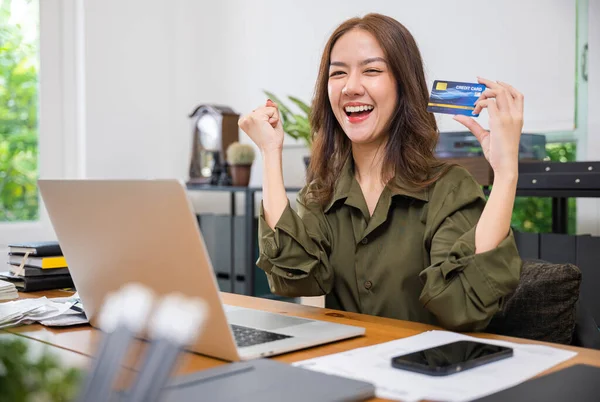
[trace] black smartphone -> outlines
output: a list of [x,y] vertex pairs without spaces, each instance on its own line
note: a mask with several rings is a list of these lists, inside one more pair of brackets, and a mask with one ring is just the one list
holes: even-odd
[[394,368],[402,369],[435,376],[444,376],[470,369],[485,364],[513,356],[513,348],[471,341],[459,341],[443,345],[399,356],[393,357],[391,363]]

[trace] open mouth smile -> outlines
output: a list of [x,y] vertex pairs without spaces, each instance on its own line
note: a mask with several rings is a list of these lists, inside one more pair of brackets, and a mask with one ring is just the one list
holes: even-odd
[[344,107],[344,111],[346,115],[349,122],[352,123],[358,123],[363,121],[367,119],[375,107],[371,105],[364,105],[348,105]]

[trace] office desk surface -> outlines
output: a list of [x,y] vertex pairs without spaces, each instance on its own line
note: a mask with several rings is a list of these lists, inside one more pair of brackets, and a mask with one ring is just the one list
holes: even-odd
[[[289,363],[372,345],[414,335],[429,330],[441,328],[423,324],[320,308],[226,293],[222,293],[223,301],[227,304],[247,307],[296,316],[365,327],[366,336],[333,343],[273,357],[276,360]],[[81,366],[81,362],[77,355],[90,357],[94,355],[101,333],[89,325],[67,328],[50,328],[37,324],[8,329],[4,331],[13,335],[28,338],[28,343],[42,342],[54,348],[62,349],[59,355],[67,357],[67,361]],[[576,364],[588,364],[600,367],[600,351],[482,333],[470,334],[479,338],[498,339],[519,343],[542,344],[578,352],[577,356],[543,373],[544,374]],[[186,352],[179,368],[178,373],[188,373],[224,364],[221,360]],[[139,340],[126,358],[124,370],[135,369],[146,344]],[[47,291],[21,294],[21,297],[63,297],[70,294],[62,291]]]

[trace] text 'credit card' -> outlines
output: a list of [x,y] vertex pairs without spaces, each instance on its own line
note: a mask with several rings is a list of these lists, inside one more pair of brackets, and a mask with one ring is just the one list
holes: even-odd
[[437,80],[434,81],[427,109],[430,112],[437,113],[458,114],[476,117],[479,115],[473,115],[474,105],[486,88],[484,84]]

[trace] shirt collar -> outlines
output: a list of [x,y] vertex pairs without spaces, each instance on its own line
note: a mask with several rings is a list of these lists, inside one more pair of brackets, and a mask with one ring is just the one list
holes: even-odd
[[332,198],[327,205],[324,212],[327,213],[336,202],[342,199],[348,198],[350,191],[353,186],[354,176],[353,158],[352,158],[351,153],[347,158],[340,172],[340,176],[335,184],[334,191]]
[[400,195],[416,199],[427,202],[429,201],[429,188],[411,190],[403,187],[392,188],[390,185],[386,186],[390,189],[392,196]]
[[[351,154],[350,153],[341,170],[340,175],[335,185],[334,190],[333,197],[326,206],[324,212],[327,213],[338,200],[352,198],[359,195],[362,197],[362,194],[357,194],[356,191],[361,191],[359,186],[354,177],[354,162]],[[429,199],[429,193],[428,189],[412,190],[402,187],[393,188],[388,185],[387,187],[391,193],[391,196],[405,196],[427,202]]]

